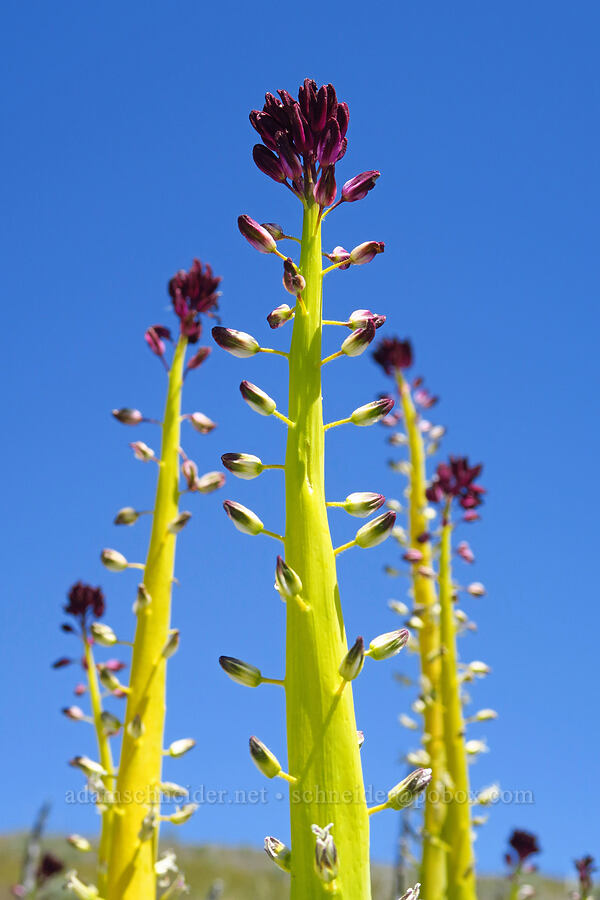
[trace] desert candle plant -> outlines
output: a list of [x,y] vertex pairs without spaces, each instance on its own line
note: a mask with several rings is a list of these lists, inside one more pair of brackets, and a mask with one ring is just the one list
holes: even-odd
[[[367,900],[371,896],[369,856],[369,812],[365,798],[351,683],[361,672],[366,656],[378,661],[399,652],[409,636],[405,629],[372,640],[367,648],[360,637],[348,649],[337,580],[336,559],[345,550],[374,547],[388,537],[396,520],[393,511],[382,512],[357,529],[353,537],[334,549],[328,524],[328,508],[341,507],[352,516],[367,516],[384,502],[377,493],[352,494],[344,501],[326,496],[324,473],[326,435],[330,429],[344,425],[366,426],[381,420],[393,406],[392,399],[364,402],[341,420],[324,423],[322,396],[322,367],[365,352],[386,317],[359,309],[343,322],[323,319],[323,282],[326,277],[348,277],[336,271],[368,263],[385,250],[382,241],[366,241],[349,252],[338,246],[330,253],[322,253],[322,223],[334,208],[363,199],[374,186],[380,172],[368,171],[345,182],[337,203],[336,166],[347,149],[348,105],[338,101],[333,85],[319,87],[308,78],[300,88],[297,101],[286,91],[266,95],[264,108],[250,112],[250,121],[264,142],[254,147],[253,158],[261,171],[285,186],[303,205],[302,237],[291,236],[277,223],[260,224],[245,214],[238,219],[239,230],[254,248],[283,262],[283,287],[294,298],[293,305],[280,304],[266,317],[273,331],[291,322],[293,329],[289,351],[277,351],[289,365],[289,395],[286,413],[280,411],[278,401],[247,380],[241,383],[242,398],[259,414],[276,417],[287,430],[286,461],[272,467],[284,469],[286,514],[284,535],[267,530],[257,514],[232,500],[224,508],[237,529],[253,536],[266,535],[277,542],[276,587],[286,606],[286,672],[280,682],[286,694],[287,772],[275,756],[256,736],[250,739],[251,758],[265,776],[283,778],[290,783],[291,846],[268,836],[264,848],[276,864],[291,874],[291,900],[336,896],[345,900]],[[216,328],[213,335],[220,346],[239,358],[272,351],[244,332]],[[231,678],[253,688],[265,680],[256,665],[222,656],[220,663]],[[266,468],[257,456],[243,453],[225,455],[222,462],[236,476],[252,479]],[[338,351],[322,358],[323,324],[340,325],[347,333]],[[301,244],[298,263],[279,249],[280,243],[290,239]],[[426,771],[403,797],[409,803],[430,779]],[[385,809],[399,808],[398,795],[391,790]]]
[[[141,570],[133,607],[136,623],[133,642],[121,641],[110,626],[98,620],[104,611],[103,592],[85,585],[74,585],[65,611],[79,618],[79,632],[82,637],[92,716],[88,718],[78,706],[65,710],[69,718],[92,722],[97,732],[99,762],[78,755],[71,762],[85,774],[95,790],[102,819],[96,886],[86,887],[74,873],[69,873],[68,888],[78,896],[93,896],[109,900],[133,900],[142,897],[156,897],[157,886],[166,887],[165,896],[176,896],[184,890],[185,882],[172,864],[167,870],[158,858],[158,833],[161,820],[182,825],[195,812],[195,804],[185,803],[173,813],[163,814],[161,801],[175,797],[184,801],[186,791],[173,792],[171,783],[162,782],[164,756],[177,758],[195,745],[193,738],[181,738],[164,747],[167,663],[179,648],[179,631],[171,626],[171,602],[177,537],[190,520],[191,512],[181,509],[181,496],[196,493],[209,493],[223,486],[225,474],[216,470],[199,476],[197,465],[181,447],[181,426],[205,435],[213,430],[216,424],[202,412],[182,413],[182,390],[187,375],[204,363],[211,348],[196,346],[202,331],[201,317],[217,307],[219,278],[214,276],[210,267],[195,259],[190,271],[180,270],[170,281],[168,289],[180,327],[170,363],[166,357],[167,342],[173,341],[169,327],[153,324],[145,333],[146,343],[167,371],[167,392],[162,422],[146,418],[138,409],[126,407],[113,410],[114,419],[129,428],[148,423],[161,429],[160,454],[142,440],[131,442],[134,458],[158,468],[154,508],[138,511],[129,505],[119,510],[113,524],[130,528],[144,515],[152,521],[146,562],[130,562],[118,549],[103,549],[100,560],[109,571]],[[122,666],[117,660],[97,664],[92,646],[109,647],[119,644],[132,647],[131,670],[128,684],[123,684],[115,674]],[[103,707],[102,694],[127,700],[122,721]],[[113,762],[109,738],[122,734],[119,762]]]

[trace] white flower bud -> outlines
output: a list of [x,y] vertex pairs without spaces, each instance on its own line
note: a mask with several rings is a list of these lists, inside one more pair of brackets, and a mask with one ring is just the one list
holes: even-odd
[[70,870],[65,873],[63,885],[64,889],[74,895],[79,900],[97,900],[98,896],[98,892],[95,887],[86,885],[78,878],[76,870]]
[[91,776],[96,775],[102,777],[107,775],[105,768],[99,763],[85,756],[76,756],[69,761],[69,765],[73,767],[78,768],[87,776]]
[[93,622],[90,626],[90,632],[95,642],[101,646],[112,646],[117,643],[118,640],[116,635],[111,627],[101,622]]
[[372,640],[369,646],[368,655],[375,660],[379,661],[387,659],[398,654],[406,644],[409,637],[409,633],[407,629],[401,629],[380,635]]
[[101,561],[105,567],[111,571],[116,572],[122,571],[128,567],[128,561],[121,553],[113,549],[106,548],[102,550],[100,557]]
[[133,525],[138,519],[141,514],[131,507],[125,507],[119,510],[114,520],[114,525]]
[[180,533],[192,517],[192,513],[188,511],[181,511],[178,515],[167,527],[167,531],[171,534],[176,535]]
[[363,668],[365,655],[364,644],[363,638],[359,636],[356,640],[353,646],[349,649],[341,663],[338,670],[341,677],[348,682],[354,680],[359,674]]
[[389,511],[371,520],[357,531],[355,538],[356,544],[363,549],[368,549],[377,546],[388,538],[395,523],[396,515],[393,511]]
[[360,426],[367,426],[379,421],[390,412],[394,404],[393,398],[384,398],[364,405],[354,410],[350,417],[353,424]]
[[388,601],[388,606],[391,610],[399,615],[404,616],[409,614],[409,608],[404,602],[392,599]]
[[348,495],[343,502],[343,509],[349,514],[356,517],[364,518],[370,515],[381,507],[385,501],[385,497],[381,494],[370,492],[355,492]]
[[418,723],[412,718],[405,714],[400,714],[399,719],[400,724],[404,727],[410,730],[416,730],[418,727]]
[[172,824],[179,825],[186,823],[192,816],[198,808],[198,804],[192,803],[188,803],[183,806],[170,815],[166,817],[166,820]]
[[486,595],[486,590],[484,586],[481,582],[474,582],[469,584],[467,588],[467,592],[472,596],[477,597],[482,597]]
[[189,738],[180,739],[173,742],[168,746],[167,753],[172,757],[178,758],[189,752],[196,744],[196,740]]
[[267,836],[264,841],[264,848],[267,855],[280,869],[287,872],[291,872],[291,850],[284,843],[273,837]]
[[90,842],[84,837],[80,835],[76,834],[68,835],[66,839],[69,844],[76,849],[81,852],[89,852],[92,850],[92,846]]
[[255,513],[241,504],[228,500],[222,504],[228,516],[235,526],[240,532],[254,536],[260,534],[264,529],[264,524]]
[[119,719],[107,710],[103,710],[100,717],[101,719],[103,733],[108,736],[113,736],[118,733],[122,725]]
[[249,741],[250,754],[253,761],[257,767],[266,777],[271,779],[279,774],[282,769],[281,765],[275,755],[258,739],[253,735]]
[[153,450],[148,445],[141,441],[130,443],[130,446],[133,451],[135,458],[143,462],[147,462],[156,458]]
[[212,335],[217,344],[223,349],[230,353],[234,356],[240,358],[247,358],[255,355],[260,350],[260,346],[257,340],[252,336],[244,332],[233,329],[217,326],[212,329]]
[[139,714],[135,714],[131,721],[127,725],[126,729],[128,733],[134,740],[138,740],[143,734],[145,729],[143,723]]
[[206,494],[211,493],[221,488],[225,482],[225,477],[224,473],[217,471],[209,471],[195,480],[194,485],[195,490],[201,493]]
[[248,687],[256,687],[260,685],[262,681],[262,676],[261,672],[257,667],[236,658],[225,656],[219,656],[219,664],[228,676],[235,682]]
[[330,833],[333,823],[331,823],[322,829],[315,825],[311,826],[313,832],[316,836],[315,861],[315,869],[319,877],[324,883],[329,884],[336,880],[339,870],[337,852],[336,846]]
[[258,457],[251,454],[243,453],[227,453],[222,455],[221,460],[226,469],[240,479],[249,480],[253,479],[260,475],[264,470],[262,462]]
[[401,810],[411,805],[420,793],[426,789],[432,778],[432,770],[429,768],[418,768],[388,792],[388,798],[387,805],[391,808],[397,810]]
[[187,416],[188,420],[195,430],[201,434],[207,434],[216,428],[216,423],[201,412],[195,412]]
[[240,385],[240,391],[243,398],[251,408],[260,414],[266,416],[271,416],[276,409],[276,401],[255,385],[245,380]]
[[482,789],[477,795],[474,802],[479,805],[484,806],[488,806],[494,804],[500,798],[500,786],[496,783]]
[[298,596],[302,593],[303,586],[300,578],[297,574],[285,561],[281,556],[277,556],[277,560],[275,576],[275,589],[285,598],[292,598]]
[[166,798],[171,799],[184,799],[188,797],[189,793],[187,789],[173,782],[161,782],[159,787],[162,795]]
[[137,594],[132,609],[134,614],[136,614],[150,605],[152,598],[144,584],[140,583],[137,589]]
[[173,629],[170,634],[162,651],[162,656],[167,659],[173,656],[178,651],[180,640],[180,633],[178,629]]

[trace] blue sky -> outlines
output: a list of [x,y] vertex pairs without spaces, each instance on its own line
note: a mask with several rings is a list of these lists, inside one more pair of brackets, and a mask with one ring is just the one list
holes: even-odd
[[[328,276],[325,304],[331,319],[363,306],[388,314],[385,332],[413,338],[418,371],[442,399],[433,419],[449,426],[446,450],[483,461],[488,498],[483,521],[469,532],[478,563],[457,577],[484,580],[489,596],[467,604],[480,629],[461,646],[465,659],[486,659],[494,674],[475,689],[475,704],[497,708],[499,720],[471,733],[488,737],[491,750],[473,768],[473,784],[533,791],[533,805],[496,807],[476,846],[482,871],[499,870],[507,834],[515,825],[539,833],[545,871],[567,873],[574,855],[598,852],[597,687],[596,517],[591,489],[597,457],[597,381],[599,180],[597,47],[600,13],[596,4],[523,3],[347,3],[329,18],[316,6],[309,22],[294,7],[193,3],[5,3],[1,28],[3,216],[4,507],[3,550],[4,788],[0,828],[26,827],[43,798],[53,800],[52,829],[94,831],[94,812],[64,804],[65,791],[81,783],[65,761],[76,753],[93,753],[93,735],[58,714],[69,701],[75,670],[50,671],[50,661],[74,649],[58,628],[65,591],[78,578],[104,585],[109,621],[123,635],[130,627],[135,576],[106,574],[97,559],[101,546],[115,546],[133,559],[144,555],[147,521],[124,533],[110,524],[119,506],[149,506],[156,471],[130,459],[131,433],[110,420],[109,409],[126,404],[160,415],[164,375],[142,340],[146,325],[172,319],[164,284],[198,255],[223,275],[222,322],[267,338],[266,313],[283,300],[278,264],[253,252],[236,231],[239,212],[299,230],[297,201],[253,167],[248,113],[269,89],[295,90],[305,75],[334,84],[350,108],[349,150],[338,171],[342,180],[371,167],[384,173],[368,200],[339,209],[327,222],[325,242],[350,246],[366,239],[386,240],[386,252],[368,267]],[[228,681],[215,663],[220,653],[248,658],[276,676],[283,668],[283,610],[272,592],[274,548],[268,540],[243,538],[227,522],[220,505],[227,496],[253,507],[275,531],[283,523],[282,482],[275,471],[258,482],[229,481],[223,493],[191,501],[194,518],[180,539],[174,621],[182,630],[182,648],[170,667],[167,736],[197,736],[199,748],[166,771],[175,781],[231,791],[265,786],[247,755],[247,736],[254,732],[284,754],[283,702],[275,690],[245,691]],[[253,414],[239,398],[238,383],[246,376],[285,401],[283,361],[274,358],[239,361],[217,350],[189,383],[185,405],[219,421],[210,437],[187,433],[184,444],[202,471],[217,468],[221,452],[243,449],[277,462],[283,455],[284,428]],[[396,721],[410,702],[390,677],[401,663],[369,667],[355,689],[367,782],[386,789],[400,777],[399,757],[412,743]],[[339,562],[348,633],[376,634],[396,625],[385,603],[404,589],[381,571],[399,555],[391,543],[368,553],[347,553]],[[328,438],[328,485],[332,498],[362,489],[400,496],[403,482],[385,467],[391,452],[382,429],[345,429]],[[206,804],[179,837],[260,846],[266,833],[287,837],[287,810],[271,789],[271,803],[254,805]],[[385,378],[367,356],[333,363],[324,377],[327,418],[338,418],[385,388]],[[373,855],[392,858],[398,820],[384,813],[373,824]],[[331,518],[336,544],[353,533],[353,522],[341,514]],[[283,348],[290,334],[283,329],[267,339]],[[134,437],[157,443],[150,427]]]

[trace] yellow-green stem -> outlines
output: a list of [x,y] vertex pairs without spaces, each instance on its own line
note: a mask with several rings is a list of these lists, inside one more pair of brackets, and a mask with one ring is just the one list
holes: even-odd
[[[83,632],[83,640],[92,713],[97,739],[100,763],[107,773],[102,779],[107,792],[112,793],[114,789],[113,762],[109,739],[104,730],[101,717],[102,711],[102,704],[98,679],[94,656],[85,631]],[[104,896],[107,880],[108,855],[110,847],[113,816],[113,812],[110,806],[102,815],[101,834],[98,851],[98,861],[97,884],[100,896]]]
[[335,883],[337,900],[367,900],[371,897],[369,869],[369,825],[359,753],[351,685],[339,694],[339,666],[347,648],[324,492],[324,437],[321,388],[321,341],[322,319],[321,232],[316,204],[308,204],[304,214],[300,269],[307,283],[303,295],[306,310],[296,312],[290,355],[289,416],[297,425],[289,430],[286,457],[286,512],[285,559],[300,576],[303,584],[302,598],[311,607],[307,612],[294,603],[287,603],[286,696],[289,771],[299,777],[299,783],[290,790],[291,846],[292,851],[291,900],[318,900],[332,897],[331,887],[321,882],[314,870],[315,837],[310,828],[314,824],[323,827],[334,822],[332,834],[338,850],[340,874]]
[[444,840],[449,846],[447,861],[447,900],[475,900],[476,892],[469,792],[468,766],[465,748],[465,728],[458,676],[458,665],[456,641],[456,624],[453,600],[451,554],[451,538],[452,528],[449,518],[449,503],[444,511],[440,550],[439,573],[440,625],[442,649],[442,697],[444,708],[444,724],[446,760],[451,798],[448,803],[444,831]]
[[419,542],[418,537],[427,531],[429,523],[425,515],[426,503],[426,480],[424,444],[409,386],[399,370],[396,375],[403,412],[411,463],[409,520],[411,548],[420,550],[422,557],[421,561],[412,565],[413,597],[424,625],[418,632],[421,669],[426,687],[424,718],[425,748],[429,755],[432,779],[427,789],[424,812],[424,829],[420,878],[423,896],[430,900],[444,900],[446,888],[446,855],[441,837],[445,810],[439,799],[443,790],[445,770],[443,723],[443,712],[440,691],[441,670],[439,625],[434,610],[437,600],[435,585],[430,577],[419,572],[420,567],[430,568],[433,561],[430,542]]
[[127,704],[126,725],[139,714],[143,728],[143,735],[136,740],[125,727],[117,783],[118,812],[115,816],[109,866],[108,900],[153,900],[156,893],[156,878],[154,870],[158,846],[158,826],[150,840],[139,840],[143,818],[151,811],[159,812],[158,785],[161,781],[164,733],[166,674],[166,659],[161,655],[169,634],[176,539],[167,529],[178,513],[179,450],[182,376],[187,340],[181,336],[175,350],[169,377],[167,399],[163,421],[161,455],[150,544],[144,574],[144,582],[152,601],[138,613],[131,669],[130,692]]

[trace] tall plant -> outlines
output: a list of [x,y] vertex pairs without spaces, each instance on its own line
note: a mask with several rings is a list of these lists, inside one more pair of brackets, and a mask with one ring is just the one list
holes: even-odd
[[[129,684],[123,684],[114,673],[123,667],[119,661],[96,662],[93,646],[109,647],[124,644],[109,625],[99,621],[105,610],[102,590],[79,583],[71,589],[65,611],[77,621],[63,628],[78,634],[82,641],[92,717],[88,717],[78,706],[65,709],[68,718],[92,722],[96,731],[99,761],[78,755],[70,762],[87,775],[103,818],[99,845],[97,886],[89,889],[71,872],[67,884],[76,895],[118,900],[136,900],[155,897],[158,883],[165,884],[171,897],[186,886],[171,860],[158,861],[158,832],[161,819],[180,825],[194,813],[195,805],[187,802],[171,814],[162,814],[161,803],[166,799],[186,799],[186,790],[162,779],[163,757],[180,757],[196,744],[191,738],[178,739],[164,749],[167,662],[179,646],[179,631],[171,627],[171,598],[177,537],[192,516],[190,512],[180,509],[180,497],[188,493],[207,493],[222,487],[226,476],[220,471],[198,476],[198,466],[183,452],[179,433],[184,420],[196,431],[206,435],[216,426],[204,413],[181,414],[182,389],[186,375],[203,364],[211,348],[195,348],[186,365],[187,347],[196,345],[202,332],[201,317],[217,307],[219,278],[214,276],[210,267],[196,260],[189,272],[179,271],[169,283],[169,292],[180,327],[171,362],[166,359],[166,341],[171,341],[171,331],[163,325],[154,325],[146,330],[145,341],[167,370],[167,393],[162,423],[147,419],[139,410],[130,408],[113,409],[113,417],[128,428],[150,423],[161,428],[161,448],[159,456],[140,439],[130,445],[136,459],[158,466],[154,507],[148,512],[124,506],[114,519],[117,526],[133,526],[143,514],[151,517],[151,532],[146,563],[131,563],[116,549],[103,549],[100,560],[113,573],[135,568],[143,572],[133,609],[136,619]],[[105,698],[127,698],[124,720],[103,707]],[[120,758],[115,768],[110,741],[118,734],[122,735]],[[71,841],[82,850],[90,848],[80,840]]]
[[[321,234],[323,220],[335,207],[364,198],[380,176],[378,171],[366,171],[346,182],[336,203],[335,170],[347,147],[348,105],[338,101],[333,85],[319,87],[306,78],[296,100],[286,91],[266,95],[263,111],[253,110],[249,118],[263,141],[252,150],[256,166],[298,198],[304,208],[299,263],[279,250],[278,243],[290,238],[279,225],[258,223],[245,214],[238,219],[240,231],[255,249],[283,260],[283,286],[295,299],[294,305],[280,304],[267,317],[273,330],[292,320],[293,330],[289,353],[262,347],[252,335],[226,328],[212,329],[217,344],[242,359],[262,351],[280,353],[289,361],[289,397],[287,414],[280,413],[277,402],[248,380],[239,385],[244,400],[261,415],[278,417],[287,428],[287,448],[284,464],[286,511],[285,534],[269,532],[254,512],[231,500],[223,506],[237,529],[250,535],[267,534],[281,545],[275,572],[277,590],[287,603],[286,673],[278,683],[286,690],[288,771],[256,736],[250,739],[251,758],[267,777],[281,777],[290,783],[291,849],[271,836],[264,842],[268,854],[291,875],[291,897],[296,900],[329,896],[333,893],[345,900],[367,900],[370,896],[369,817],[362,776],[351,683],[360,672],[366,655],[377,661],[396,654],[406,642],[409,633],[403,629],[375,638],[366,649],[360,636],[348,650],[336,573],[337,556],[351,547],[370,548],[387,539],[394,525],[395,513],[383,512],[357,530],[353,538],[334,550],[329,532],[328,507],[341,507],[352,516],[365,517],[381,508],[385,498],[375,493],[354,493],[341,502],[326,497],[324,474],[326,432],[347,423],[366,427],[389,413],[394,401],[386,399],[363,404],[339,421],[323,423],[321,367],[339,357],[361,355],[386,319],[367,310],[356,310],[344,323],[323,320],[323,277],[332,271],[368,263],[384,250],[384,243],[369,240],[349,252],[338,246],[330,253],[322,253]],[[398,808],[409,803],[428,781],[429,773],[419,769],[375,808]],[[223,463],[236,476],[253,479],[267,469],[258,457],[244,453],[225,453]],[[220,664],[234,680],[253,687],[265,680],[254,665],[223,656]],[[350,331],[338,351],[322,359],[322,329],[325,324],[340,326]]]

